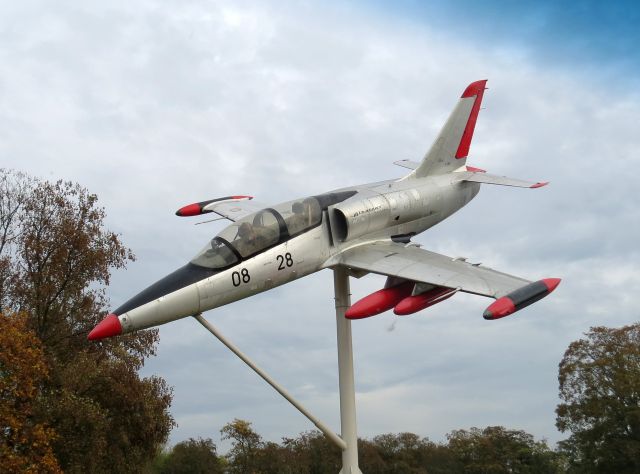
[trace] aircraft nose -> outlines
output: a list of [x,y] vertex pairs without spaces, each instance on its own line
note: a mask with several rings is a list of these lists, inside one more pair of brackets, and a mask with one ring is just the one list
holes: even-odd
[[[136,326],[135,321],[131,322],[123,327],[121,316],[146,304],[159,299],[204,279],[216,273],[214,270],[188,263],[137,294],[104,318],[89,334],[88,339],[96,340],[121,334],[136,329],[143,329],[141,327],[127,328],[132,323]],[[182,316],[180,309],[175,307],[170,310],[176,313],[174,318],[164,313],[158,314],[158,310],[154,311],[154,315],[146,315],[144,327],[154,326]]]
[[120,322],[118,318],[115,314],[109,314],[89,333],[88,338],[90,340],[97,340],[122,334],[122,327]]

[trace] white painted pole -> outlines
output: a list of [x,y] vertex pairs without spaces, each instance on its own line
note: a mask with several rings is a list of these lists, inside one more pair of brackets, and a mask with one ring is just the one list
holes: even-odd
[[345,312],[350,305],[349,277],[345,268],[338,265],[334,270],[334,282],[338,355],[341,426],[341,438],[347,444],[342,453],[342,468],[339,474],[362,474],[358,466],[357,434],[355,398],[351,321],[344,317]]
[[[237,356],[242,360],[262,378],[287,400],[305,416],[338,447],[344,451],[348,448],[347,444],[334,432],[315,417],[302,405],[296,400],[281,386],[260,368],[247,356],[243,353],[232,343],[227,339],[199,313],[193,317],[199,322]],[[357,464],[357,451],[356,453],[356,466]]]

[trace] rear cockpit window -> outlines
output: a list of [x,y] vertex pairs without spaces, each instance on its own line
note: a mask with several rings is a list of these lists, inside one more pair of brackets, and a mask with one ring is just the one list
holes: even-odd
[[289,236],[294,236],[320,224],[322,216],[322,211],[318,200],[313,197],[292,201],[279,205],[275,208],[282,216],[286,224]]
[[225,242],[216,237],[209,242],[190,262],[199,266],[213,269],[224,268],[232,265],[238,262],[239,260],[237,256]]

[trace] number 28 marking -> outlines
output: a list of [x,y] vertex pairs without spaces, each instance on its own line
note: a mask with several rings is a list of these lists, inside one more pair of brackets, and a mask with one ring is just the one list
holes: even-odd
[[287,267],[291,267],[294,263],[291,254],[287,252],[286,254],[282,255],[277,255],[277,260],[279,264],[278,267],[278,271],[283,270]]

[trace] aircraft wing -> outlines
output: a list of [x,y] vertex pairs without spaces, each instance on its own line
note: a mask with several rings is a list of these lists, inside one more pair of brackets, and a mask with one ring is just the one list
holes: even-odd
[[210,213],[216,213],[222,218],[227,219],[234,222],[248,215],[256,212],[266,207],[252,200],[253,196],[227,196],[229,197],[218,198],[191,204],[183,207],[176,211],[176,215],[183,217],[199,215]]
[[457,289],[464,292],[496,298],[506,295],[532,282],[528,280],[494,270],[490,268],[467,262],[463,259],[450,257],[418,248],[417,246],[391,242],[377,242],[348,249],[339,255],[329,266],[340,264],[352,269],[361,270],[452,289]]

